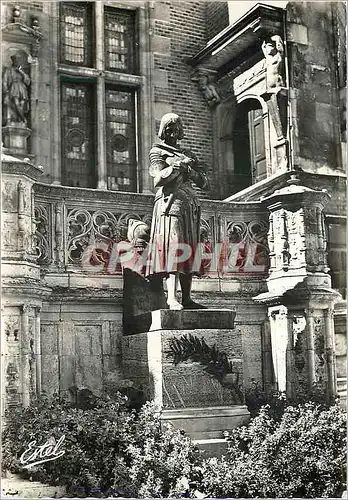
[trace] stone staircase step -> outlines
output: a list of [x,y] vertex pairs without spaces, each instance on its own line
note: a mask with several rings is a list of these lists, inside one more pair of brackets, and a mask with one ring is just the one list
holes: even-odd
[[66,490],[64,486],[51,486],[38,482],[26,480],[11,474],[11,477],[1,478],[1,498],[11,498],[15,499],[22,498],[28,499],[30,498],[34,499],[41,498],[61,498],[65,496]]

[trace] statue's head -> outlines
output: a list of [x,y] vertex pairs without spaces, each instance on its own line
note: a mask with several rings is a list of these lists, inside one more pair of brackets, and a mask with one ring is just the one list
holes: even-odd
[[274,36],[270,36],[265,39],[262,45],[263,52],[267,55],[272,55],[276,53],[277,52],[283,52],[283,43],[281,37],[278,35],[272,35]]
[[12,64],[15,66],[19,65],[18,64],[18,59],[16,55],[12,55],[10,56]]
[[169,143],[175,145],[177,140],[181,140],[184,135],[183,131],[183,127],[181,119],[177,114],[171,113],[167,113],[162,117],[158,135],[160,139],[164,140],[164,141]]
[[262,46],[263,52],[267,55],[271,55],[275,53],[276,51],[276,46],[275,41],[270,38],[268,38],[263,42]]
[[138,246],[145,247],[149,240],[149,236],[150,229],[148,225],[144,222],[140,220],[133,219],[129,219],[128,224],[127,238],[133,245]]

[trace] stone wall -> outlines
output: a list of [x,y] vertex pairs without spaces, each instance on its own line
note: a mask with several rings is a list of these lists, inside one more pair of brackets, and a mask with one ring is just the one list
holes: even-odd
[[48,302],[44,302],[41,314],[41,357],[42,389],[50,395],[57,391],[69,397],[69,388],[75,386],[79,388],[88,388],[98,395],[102,392],[110,377],[120,373],[121,367],[122,311],[122,305],[116,301],[103,299],[95,300],[95,293],[90,292],[88,297],[84,293],[84,300],[70,298],[62,301],[62,297],[53,298]]
[[333,26],[332,11],[329,3],[305,2],[289,2],[287,9],[287,34],[289,53],[289,65],[290,95],[294,127],[293,142],[295,165],[313,172],[324,173],[325,169],[333,171],[342,168],[342,163],[340,147],[339,96],[337,90],[337,51],[333,34]]
[[208,172],[212,170],[212,127],[211,112],[196,84],[191,80],[190,67],[186,60],[191,57],[205,45],[206,41],[205,2],[190,1],[186,2],[168,2],[156,1],[153,14],[154,32],[152,39],[152,47],[154,63],[154,109],[157,131],[159,126],[159,122],[164,113],[175,112],[182,117],[185,129],[185,138],[182,142],[182,146],[190,148],[199,158],[206,167]]
[[228,26],[229,22],[228,1],[211,1],[206,3],[206,32],[207,40],[209,40],[215,36],[226,27]]

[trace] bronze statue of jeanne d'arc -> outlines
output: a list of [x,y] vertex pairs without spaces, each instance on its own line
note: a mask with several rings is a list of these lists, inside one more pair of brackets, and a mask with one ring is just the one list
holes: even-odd
[[[150,154],[150,174],[154,179],[154,186],[158,188],[155,199],[149,245],[151,256],[148,260],[146,276],[160,275],[166,278],[168,295],[167,300],[169,308],[175,310],[204,308],[191,299],[192,276],[199,273],[195,266],[200,259],[196,257],[200,249],[200,203],[192,184],[196,184],[200,188],[206,187],[207,183],[206,175],[193,154],[181,149],[177,146],[177,141],[183,138],[183,127],[180,117],[173,113],[168,113],[162,117],[159,133],[160,142],[153,145]],[[178,254],[174,255],[178,248],[189,250],[185,258],[176,258]],[[182,304],[178,302],[177,291],[178,281],[180,281],[182,296]]]

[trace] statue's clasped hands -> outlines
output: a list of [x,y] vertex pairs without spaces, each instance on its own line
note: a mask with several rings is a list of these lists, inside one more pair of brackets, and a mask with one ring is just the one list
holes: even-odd
[[175,166],[179,169],[181,173],[190,175],[193,167],[193,165],[195,162],[196,161],[188,157],[184,156],[183,159],[178,162],[177,162]]

